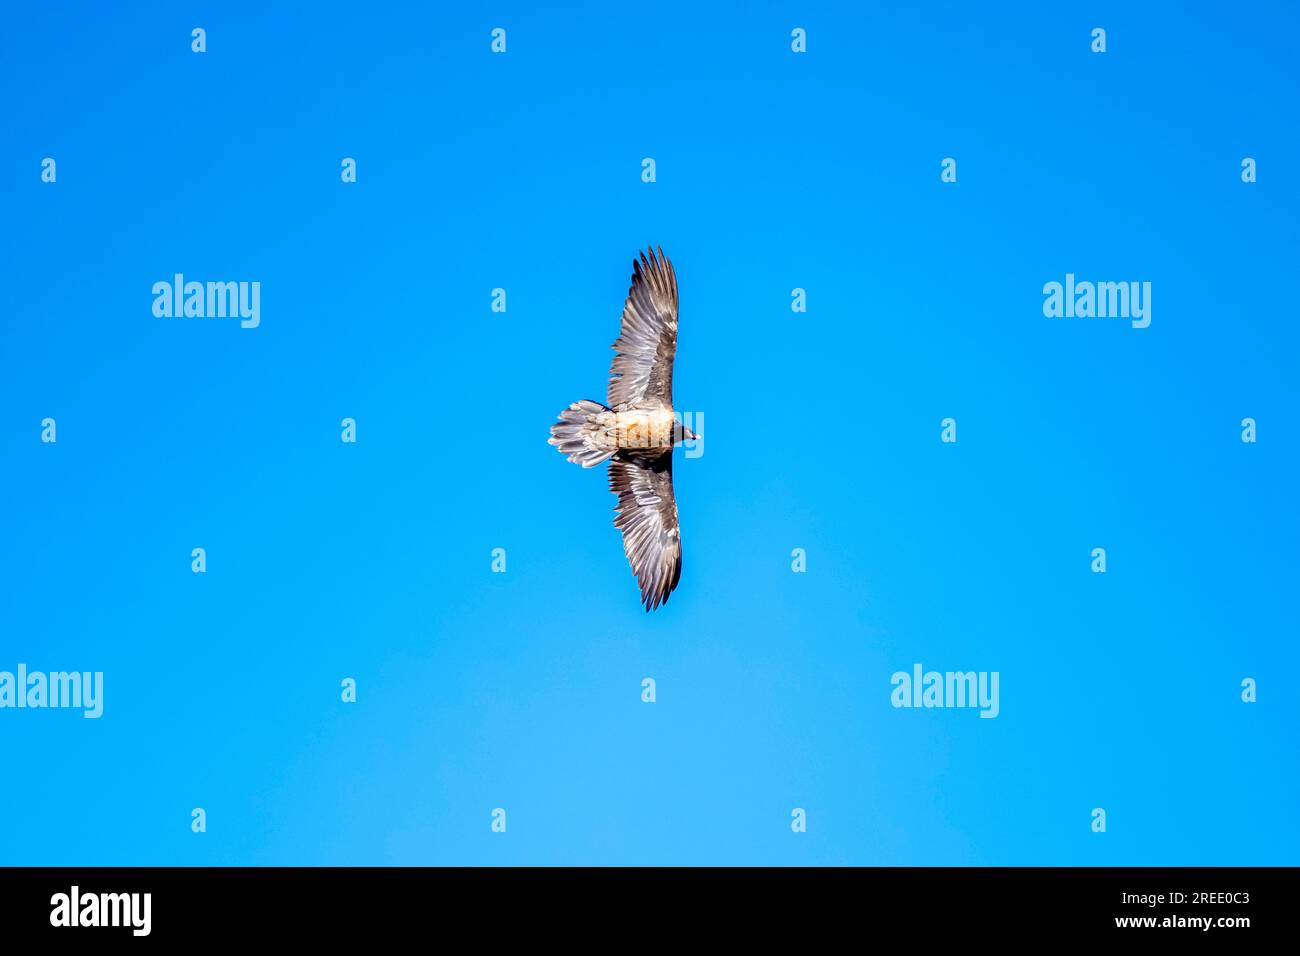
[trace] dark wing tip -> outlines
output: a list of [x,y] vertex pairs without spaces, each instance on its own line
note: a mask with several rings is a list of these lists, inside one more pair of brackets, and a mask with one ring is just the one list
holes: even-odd
[[662,251],[662,247],[651,244],[633,260],[634,270],[629,291],[629,297],[639,282],[645,282],[653,287],[661,285],[676,298],[676,284],[675,271],[670,260]]
[[667,256],[663,253],[661,245],[657,247],[653,244],[648,244],[646,250],[639,252],[639,258],[634,258],[634,275],[639,275],[644,271],[654,272],[671,270],[671,265]]

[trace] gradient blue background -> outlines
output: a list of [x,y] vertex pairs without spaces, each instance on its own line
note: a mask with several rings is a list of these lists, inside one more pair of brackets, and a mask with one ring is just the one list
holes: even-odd
[[[2,206],[0,669],[103,670],[106,714],[0,710],[0,864],[1299,864],[1297,581],[1297,80],[1293,5],[1181,5],[741,4],[386,6],[48,3],[9,10],[0,44]],[[545,444],[549,423],[570,400],[601,397],[634,251],[652,241],[672,256],[682,289],[677,406],[705,413],[705,456],[676,462],[685,574],[668,607],[647,617],[622,554],[603,471],[581,472]],[[178,271],[193,279],[261,281],[262,325],[153,318],[151,286]],[[1001,672],[1001,712],[893,710],[888,677],[913,665]],[[1065,275],[1153,282],[1153,324],[1043,318],[1041,288]],[[488,52],[494,26],[509,30],[507,55]],[[1109,53],[1089,52],[1092,27],[1108,29]],[[208,53],[190,53],[191,27],[208,29]],[[792,27],[808,29],[809,53],[790,53]],[[490,833],[491,808],[508,809],[508,834]],[[1259,444],[1239,441],[1244,416],[1259,420]],[[39,443],[43,417],[58,419],[58,444]],[[1240,182],[1241,157],[1259,161],[1259,183]],[[357,158],[359,183],[340,183],[342,157]],[[40,183],[42,157],[58,160],[58,184]],[[959,183],[939,182],[945,156],[959,160]],[[1259,703],[1238,700],[1245,676],[1259,680]],[[958,444],[938,441],[945,416],[958,419]],[[508,549],[508,574],[489,572],[494,547]],[[642,157],[658,160],[658,183],[640,182]],[[808,313],[790,312],[793,287],[808,289]],[[807,549],[808,573],[790,573],[792,548]],[[208,574],[189,571],[195,546],[207,548]],[[508,313],[488,309],[495,286],[508,289]],[[359,681],[357,704],[339,701],[345,676]],[[807,808],[808,833],[790,832],[794,806]],[[658,680],[658,703],[640,702],[644,676]],[[1108,574],[1088,570],[1097,546],[1108,549]],[[338,439],[346,416],[358,420],[357,445]],[[190,809],[202,806],[209,832],[191,833]],[[1089,830],[1096,806],[1108,809],[1108,833]]]

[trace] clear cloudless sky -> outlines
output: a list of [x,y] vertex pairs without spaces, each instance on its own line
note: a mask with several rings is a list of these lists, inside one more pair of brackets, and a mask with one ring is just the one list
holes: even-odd
[[[1297,128],[1294,4],[772,4],[290,4],[158,3],[11,6],[0,39],[0,259],[6,308],[0,320],[0,669],[103,671],[105,713],[0,709],[0,864],[1299,864],[1298,674]],[[656,243],[674,260],[682,295],[676,404],[704,416],[704,455],[675,460],[685,573],[667,607],[645,614],[614,528],[603,468],[583,472],[545,444],[553,417],[571,400],[602,397],[634,253]],[[914,666],[1000,673],[1000,715],[891,707],[891,674]],[[1152,282],[1152,325],[1043,316],[1043,284],[1065,278]],[[152,284],[173,277],[261,283],[261,324],[153,317]],[[492,28],[507,29],[507,54],[489,52]],[[191,28],[207,29],[207,53],[191,53]],[[43,418],[57,419],[57,444],[40,442]],[[1258,183],[1241,182],[1242,158],[1258,161]],[[957,159],[958,182],[939,181],[944,157]],[[1107,29],[1107,52],[1090,52],[1092,28]],[[358,182],[340,182],[342,158],[356,159]],[[793,28],[807,29],[807,54],[790,51]],[[1244,417],[1258,421],[1258,443],[1240,441]],[[207,573],[190,572],[194,547],[207,549]],[[339,440],[344,417],[357,420],[357,443]]]

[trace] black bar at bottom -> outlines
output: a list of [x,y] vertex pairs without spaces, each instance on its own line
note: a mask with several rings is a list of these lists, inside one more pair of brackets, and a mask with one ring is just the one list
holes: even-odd
[[1198,937],[1221,943],[1295,936],[1300,868],[836,868],[830,869],[624,868],[0,868],[0,924],[6,943],[25,938],[90,945],[116,939],[155,939],[173,943],[257,940],[381,940],[413,934],[431,941],[492,940],[518,933],[525,942],[590,937],[615,946],[622,933],[667,945],[670,933],[702,931],[761,941],[848,932],[863,941],[900,931],[920,942],[943,938],[994,941],[1005,939],[1134,938],[1178,944]]

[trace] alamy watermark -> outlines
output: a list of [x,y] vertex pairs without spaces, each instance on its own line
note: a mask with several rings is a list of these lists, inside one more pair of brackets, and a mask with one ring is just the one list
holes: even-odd
[[134,936],[141,937],[151,935],[151,893],[83,893],[78,885],[72,885],[68,893],[56,893],[50,898],[51,911],[49,920],[52,927],[128,927]]
[[82,709],[84,718],[98,719],[103,713],[103,672],[28,672],[26,665],[19,663],[16,672],[0,671],[0,708],[31,709],[55,708]]
[[160,280],[152,286],[154,316],[161,318],[241,318],[241,328],[252,329],[260,325],[260,281],[216,282],[186,281],[182,274],[177,273],[172,281]]
[[1049,281],[1043,287],[1043,315],[1050,318],[1130,318],[1132,328],[1146,329],[1151,323],[1151,281],[1076,281],[1074,273],[1066,273],[1065,282]]
[[891,677],[891,704],[895,708],[979,708],[981,718],[996,718],[1000,712],[999,693],[1000,672],[950,672],[924,671],[921,663],[915,663],[911,672],[897,671]]

